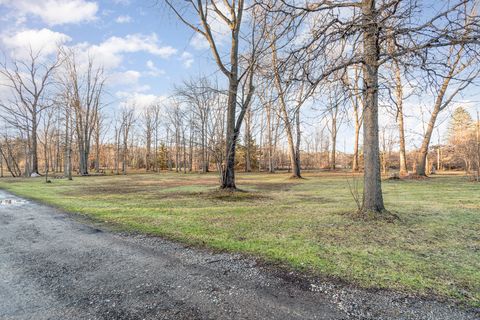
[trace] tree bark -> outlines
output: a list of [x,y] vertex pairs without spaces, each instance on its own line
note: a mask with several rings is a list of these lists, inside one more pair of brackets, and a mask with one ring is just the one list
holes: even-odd
[[379,40],[377,20],[377,14],[375,6],[375,0],[363,0],[362,5],[364,35],[364,63],[363,67],[364,85],[364,144],[364,178],[363,201],[362,212],[381,212],[385,209],[384,207],[381,184],[380,160],[379,156],[378,115],[378,74]]
[[235,124],[236,110],[238,86],[238,49],[236,41],[232,41],[231,58],[232,63],[229,80],[229,87],[227,107],[227,121],[226,138],[227,142],[226,147],[226,159],[221,188],[224,189],[236,189],[235,178],[235,161],[236,145],[238,137],[238,132],[235,132]]
[[400,67],[397,61],[394,61],[395,71],[395,83],[396,81],[395,89],[395,93],[397,108],[397,117],[399,136],[399,172],[400,176],[404,176],[408,174],[408,171],[406,159],[405,131],[404,126],[403,101],[403,89],[401,75]]

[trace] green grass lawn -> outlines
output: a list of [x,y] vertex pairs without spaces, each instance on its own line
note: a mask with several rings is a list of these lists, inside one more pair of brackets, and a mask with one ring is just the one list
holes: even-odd
[[436,176],[427,180],[384,181],[383,187],[387,209],[399,216],[400,220],[393,223],[382,221],[360,221],[350,215],[356,208],[346,179],[352,184],[352,176],[345,174],[313,173],[305,175],[305,180],[288,180],[286,174],[239,174],[237,185],[245,191],[230,195],[215,190],[219,180],[216,175],[162,173],[121,176],[77,177],[72,181],[56,180],[46,185],[42,179],[0,179],[0,187],[21,195],[48,203],[69,211],[84,214],[99,220],[114,223],[128,229],[218,249],[251,254],[269,261],[279,262],[296,269],[319,275],[341,279],[366,287],[380,287],[451,298],[475,306],[480,306],[480,184],[470,182],[459,176]]

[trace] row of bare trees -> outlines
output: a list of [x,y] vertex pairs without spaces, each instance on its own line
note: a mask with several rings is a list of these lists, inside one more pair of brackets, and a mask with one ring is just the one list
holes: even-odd
[[[430,142],[438,115],[444,109],[477,78],[479,71],[478,65],[479,19],[477,12],[478,1],[468,0],[451,1],[441,5],[427,5],[422,1],[380,0],[322,1],[283,1],[257,0],[247,6],[241,1],[190,0],[180,3],[164,1],[183,23],[202,36],[209,44],[215,61],[228,80],[226,156],[222,187],[235,188],[234,178],[235,144],[242,121],[249,104],[238,98],[241,80],[248,79],[248,103],[254,89],[252,77],[274,92],[274,100],[283,120],[294,177],[300,177],[300,108],[314,95],[326,89],[329,102],[327,106],[335,119],[338,108],[344,98],[336,93],[330,84],[340,82],[351,89],[345,96],[350,97],[359,133],[360,122],[363,127],[364,189],[361,212],[382,212],[384,208],[381,185],[379,110],[380,102],[388,95],[388,69],[393,73],[393,96],[400,139],[401,173],[406,173],[403,101],[404,97],[402,72],[413,75],[417,82],[424,82],[434,98],[434,104],[418,157],[416,174],[425,176],[426,162]],[[219,21],[224,22],[231,45],[225,54],[230,59],[224,62],[215,36],[219,32],[212,32],[212,25]],[[352,71],[362,83],[360,88],[357,80],[349,81]],[[331,121],[331,132],[336,132],[336,122]],[[356,157],[358,157],[358,144],[355,140]],[[235,112],[238,104],[240,112]]]
[[[71,159],[72,147],[75,139],[76,151],[79,157],[79,174],[88,175],[88,162],[90,155],[93,135],[100,132],[100,112],[104,90],[105,77],[101,66],[95,66],[91,58],[82,61],[78,58],[73,50],[61,49],[53,56],[42,55],[41,51],[35,52],[30,49],[28,57],[6,60],[0,67],[0,74],[4,81],[4,86],[8,89],[0,104],[0,117],[4,126],[3,132],[2,155],[12,176],[17,176],[21,175],[18,157],[13,155],[13,145],[8,136],[15,136],[14,144],[20,145],[23,150],[24,159],[23,176],[36,176],[40,175],[39,160],[39,142],[43,150],[45,167],[43,171],[47,174],[51,166],[58,167],[60,155],[60,146],[63,150],[65,159]],[[51,144],[55,144],[55,162],[49,162],[48,150]],[[70,178],[72,166],[70,160],[66,160],[64,167]]]
[[[0,67],[10,92],[9,99],[3,99],[0,106],[4,127],[1,148],[2,162],[14,176],[39,174],[39,141],[44,154],[45,173],[62,162],[67,177],[75,166],[80,175],[87,175],[92,168],[99,173],[105,167],[113,167],[116,173],[126,173],[128,166],[143,167],[150,172],[165,168],[186,172],[199,168],[203,172],[211,171],[211,163],[220,174],[221,188],[235,190],[235,171],[242,162],[246,172],[262,165],[271,173],[286,160],[293,178],[301,178],[302,167],[338,167],[338,136],[342,125],[349,124],[354,128],[352,161],[341,160],[355,171],[364,170],[362,212],[384,212],[380,172],[385,171],[397,143],[400,174],[404,175],[410,170],[421,176],[426,175],[431,140],[440,115],[475,84],[480,72],[478,60],[480,30],[477,0],[458,0],[429,5],[419,0],[280,1],[264,0],[246,1],[189,0],[180,2],[165,0],[165,9],[172,11],[179,20],[209,45],[213,61],[222,75],[221,79],[201,77],[184,81],[175,87],[170,99],[143,109],[128,105],[108,119],[102,112],[106,79],[102,66],[96,65],[93,58],[62,48],[54,58],[31,52],[29,57],[6,62]],[[406,111],[417,115],[419,110],[409,110],[412,101],[432,102],[425,128],[414,161],[409,160],[406,135]],[[383,122],[385,118],[393,119],[397,133],[392,135]]]

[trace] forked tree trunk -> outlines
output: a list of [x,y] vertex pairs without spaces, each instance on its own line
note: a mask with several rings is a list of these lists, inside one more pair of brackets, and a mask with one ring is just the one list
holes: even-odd
[[[431,115],[429,123],[423,139],[421,147],[417,158],[416,175],[421,176],[427,176],[427,171],[426,165],[429,147],[436,120],[436,119],[440,110],[441,101],[439,96],[437,99],[434,110]],[[446,86],[445,89],[446,91]]]
[[452,78],[454,77],[465,68],[466,68],[467,64],[460,64],[461,58],[463,55],[463,46],[462,46],[453,58],[454,58],[450,66],[449,72],[444,79],[437,96],[435,100],[433,111],[431,114],[427,129],[424,136],[417,160],[416,173],[419,176],[427,176],[426,164],[431,137],[433,132],[438,114],[447,107],[456,94],[462,90],[462,87],[457,88],[448,98],[446,95]]
[[[301,172],[299,160],[299,155],[297,155],[293,134],[292,122],[290,120],[289,115],[287,109],[287,103],[284,96],[284,89],[281,82],[279,72],[277,65],[277,57],[275,41],[272,41],[271,47],[272,49],[272,61],[274,72],[274,78],[277,89],[279,96],[279,98],[281,113],[285,127],[288,145],[290,164],[292,171],[291,178],[301,178]],[[298,135],[297,138],[298,141]]]

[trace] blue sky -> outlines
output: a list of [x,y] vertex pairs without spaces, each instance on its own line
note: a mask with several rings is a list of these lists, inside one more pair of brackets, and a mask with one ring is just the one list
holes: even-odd
[[81,0],[47,0],[43,1],[33,0],[0,0],[0,42],[0,48],[7,55],[19,56],[30,44],[36,49],[41,47],[48,53],[53,52],[55,47],[59,43],[76,48],[82,52],[88,52],[106,67],[110,77],[108,90],[114,104],[129,100],[137,100],[136,104],[146,104],[151,102],[155,96],[166,96],[170,93],[174,83],[179,83],[184,79],[197,74],[215,72],[209,53],[204,41],[176,20],[165,6],[154,0],[135,1],[131,0],[105,0],[101,1]]

